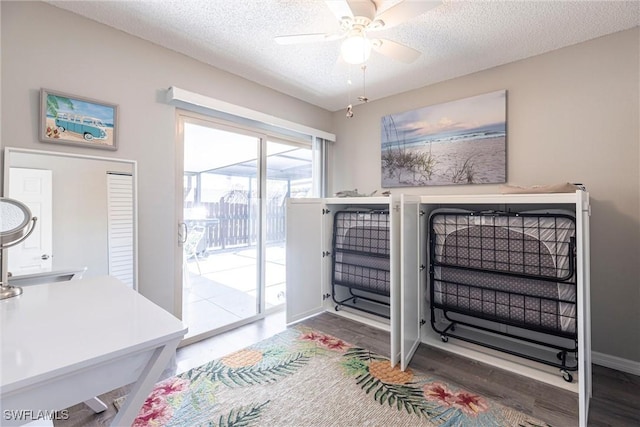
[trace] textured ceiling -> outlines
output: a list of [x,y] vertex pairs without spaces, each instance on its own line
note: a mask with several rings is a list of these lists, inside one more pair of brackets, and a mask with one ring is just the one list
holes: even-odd
[[[273,38],[279,35],[332,32],[339,29],[338,22],[323,0],[157,0],[153,1],[47,1],[52,5],[65,9],[192,57],[206,63],[332,111],[343,108],[362,94],[362,72],[358,66],[349,66],[338,61],[340,41],[295,45],[277,45]],[[373,100],[525,58],[640,25],[640,1],[562,1],[458,1],[444,0],[441,5],[400,25],[377,32],[375,36],[396,41],[423,52],[413,64],[398,62],[374,52],[367,63],[366,78],[366,96]],[[400,0],[376,0],[382,12]],[[351,87],[346,83],[350,72],[354,83]]]

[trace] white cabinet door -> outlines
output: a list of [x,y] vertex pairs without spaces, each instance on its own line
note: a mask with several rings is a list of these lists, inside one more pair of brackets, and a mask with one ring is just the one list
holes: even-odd
[[401,354],[401,329],[400,314],[401,306],[400,302],[401,298],[400,287],[401,266],[400,245],[399,235],[401,234],[400,207],[399,201],[394,198],[389,207],[389,223],[390,231],[389,235],[390,241],[390,277],[391,281],[390,286],[390,358],[391,366],[394,367],[400,362]]
[[400,198],[400,320],[401,333],[400,331],[401,370],[405,370],[418,347],[421,341],[420,326],[421,301],[420,282],[420,237],[419,228],[420,196],[410,196],[402,194]]
[[592,394],[591,349],[590,297],[590,278],[589,223],[590,210],[589,193],[577,191],[576,214],[577,280],[578,287],[577,291],[578,303],[578,376],[579,398],[579,425],[587,425],[590,399]]
[[322,301],[322,263],[321,253],[323,246],[322,210],[324,205],[320,199],[288,199],[286,209],[286,322],[289,324],[319,313],[323,310]]

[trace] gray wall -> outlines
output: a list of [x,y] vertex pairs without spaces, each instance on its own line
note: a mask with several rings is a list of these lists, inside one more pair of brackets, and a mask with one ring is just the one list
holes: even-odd
[[[640,33],[636,28],[538,56],[355,107],[353,118],[347,119],[343,111],[334,112],[334,132],[338,138],[332,149],[330,191],[356,188],[361,192],[379,191],[381,184],[380,138],[380,120],[382,116],[502,89],[507,89],[508,119],[507,154],[509,183],[524,186],[565,182],[580,182],[585,184],[591,196],[591,271],[593,350],[631,360],[640,361],[640,202],[639,67]],[[494,193],[500,191],[497,185],[462,185],[397,189],[391,191],[418,194],[447,194]]]
[[[323,130],[331,130],[331,114],[324,110],[124,33],[41,2],[2,2],[1,6],[1,100],[2,104],[1,141],[4,146],[61,151],[138,160],[139,218],[139,289],[141,293],[167,310],[174,312],[177,245],[176,197],[176,160],[175,137],[176,131],[175,108],[163,103],[164,91],[172,85]],[[117,152],[39,143],[37,129],[40,87],[118,104],[120,117],[119,148]]]

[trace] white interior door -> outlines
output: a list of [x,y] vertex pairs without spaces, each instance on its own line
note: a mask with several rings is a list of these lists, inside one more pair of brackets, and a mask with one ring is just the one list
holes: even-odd
[[401,194],[400,199],[400,285],[401,347],[401,369],[405,370],[418,347],[421,341],[420,330],[420,307],[421,303],[420,280],[420,242],[419,223],[420,197]]
[[11,167],[9,173],[9,197],[20,201],[29,207],[33,216],[37,217],[36,227],[31,236],[19,245],[9,248],[8,253],[8,271],[14,276],[52,271],[52,170]]

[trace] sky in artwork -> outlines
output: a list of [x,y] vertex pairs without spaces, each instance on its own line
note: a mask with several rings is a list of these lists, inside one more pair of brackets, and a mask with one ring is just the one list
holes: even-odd
[[114,121],[114,108],[89,102],[86,102],[70,98],[73,105],[73,109],[70,109],[65,103],[59,103],[59,112],[64,113],[72,113],[99,119],[106,125],[113,125]]
[[424,136],[445,133],[456,133],[500,123],[504,123],[506,119],[506,91],[502,90],[490,93],[426,107],[402,113],[391,115],[397,133],[408,139]]

